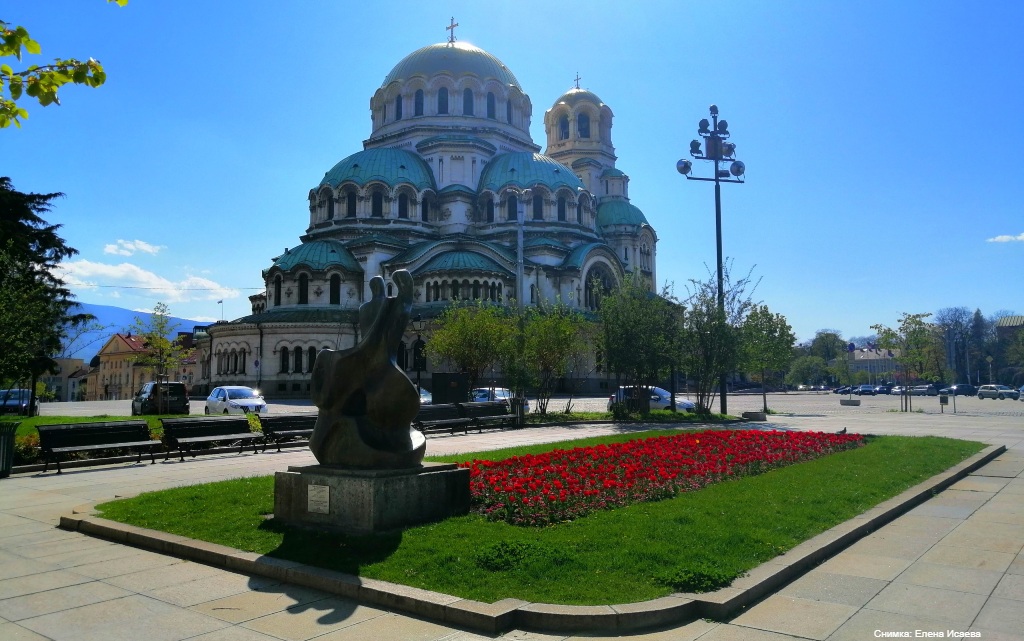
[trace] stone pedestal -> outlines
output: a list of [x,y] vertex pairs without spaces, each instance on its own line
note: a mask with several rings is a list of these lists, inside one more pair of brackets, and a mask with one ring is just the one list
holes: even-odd
[[274,516],[288,523],[337,530],[350,534],[363,535],[410,526],[468,513],[470,504],[469,471],[454,464],[424,463],[421,467],[395,470],[363,470],[316,465],[308,466],[290,466],[287,472],[276,472]]

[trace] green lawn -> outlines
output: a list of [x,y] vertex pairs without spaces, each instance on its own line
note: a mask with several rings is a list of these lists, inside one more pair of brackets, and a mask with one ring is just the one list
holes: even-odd
[[[354,537],[287,528],[265,517],[273,511],[273,477],[250,478],[156,492],[98,506],[105,518],[328,568],[488,602],[510,597],[533,601],[569,604],[603,604],[643,601],[684,589],[694,570],[700,576],[732,578],[944,470],[982,449],[984,444],[933,437],[886,437],[871,437],[865,447],[756,476],[725,482],[668,500],[597,513],[571,523],[539,528],[517,527],[471,515],[376,537]],[[517,454],[577,446],[575,441],[516,449]],[[512,451],[465,454],[455,459],[501,458]],[[584,444],[635,439],[639,433],[589,439]]]

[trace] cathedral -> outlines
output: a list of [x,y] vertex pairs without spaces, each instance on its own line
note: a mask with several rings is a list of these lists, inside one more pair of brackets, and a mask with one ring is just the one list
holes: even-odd
[[[396,64],[370,99],[371,131],[362,149],[332,166],[308,192],[308,223],[296,246],[285,248],[262,273],[265,291],[250,297],[252,314],[197,330],[199,373],[196,392],[227,384],[257,386],[269,398],[308,397],[314,358],[321,349],[346,349],[358,342],[357,308],[370,297],[369,279],[381,274],[391,295],[390,275],[401,268],[411,272],[415,285],[413,316],[423,321],[408,329],[398,360],[414,379],[434,370],[420,358],[426,327],[454,300],[486,301],[497,305],[531,304],[558,299],[587,312],[595,310],[601,293],[622,280],[627,272],[639,272],[654,291],[657,236],[642,211],[629,202],[629,176],[617,167],[612,137],[613,111],[594,93],[579,87],[579,79],[543,113],[546,144],[543,153],[530,134],[533,104],[510,69],[489,52],[455,39],[453,25],[448,41],[414,50]],[[602,388],[595,378],[589,391]]]

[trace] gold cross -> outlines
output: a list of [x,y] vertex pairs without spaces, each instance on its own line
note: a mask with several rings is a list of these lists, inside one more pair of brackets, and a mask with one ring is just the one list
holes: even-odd
[[454,17],[451,18],[450,26],[446,27],[446,30],[448,30],[452,33],[450,33],[448,42],[450,45],[454,43],[456,39],[454,33],[454,28],[459,24],[454,22]]
[[575,79],[575,85],[576,89],[580,89],[580,85],[579,82],[581,78],[577,72]]

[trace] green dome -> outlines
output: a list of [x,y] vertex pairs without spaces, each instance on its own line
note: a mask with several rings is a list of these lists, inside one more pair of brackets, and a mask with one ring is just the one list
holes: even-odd
[[490,190],[496,192],[508,185],[526,188],[541,184],[552,190],[562,187],[567,187],[574,190],[585,188],[582,182],[571,169],[549,157],[537,153],[525,152],[515,152],[500,155],[492,159],[485,167],[480,180],[478,191]]
[[511,272],[501,266],[489,257],[469,251],[451,251],[439,254],[428,261],[421,267],[415,271],[415,275],[419,277],[434,273],[457,272],[473,272],[511,276]]
[[326,173],[320,185],[328,184],[335,188],[344,181],[351,181],[361,186],[373,180],[379,180],[392,187],[401,183],[412,184],[418,191],[434,187],[433,174],[425,162],[417,155],[407,151],[389,148],[374,148],[355,153],[336,164],[331,170]]
[[339,241],[331,240],[314,240],[286,250],[285,253],[275,258],[273,266],[285,271],[289,271],[302,264],[315,271],[322,271],[332,266],[338,266],[348,272],[363,272],[362,268],[353,256]]
[[448,73],[454,76],[473,75],[484,81],[494,78],[504,85],[511,85],[522,91],[519,82],[508,68],[496,57],[485,51],[465,42],[441,43],[424,47],[408,55],[399,62],[386,77],[382,85],[383,88],[395,81],[403,81],[415,76],[422,76],[429,78],[441,73]]
[[614,225],[649,225],[648,221],[641,210],[635,206],[623,200],[614,200],[602,203],[598,206],[596,218],[596,226],[600,227]]
[[590,102],[596,105],[601,106],[605,103],[595,94],[587,90],[574,87],[565,93],[556,100],[554,104],[556,105],[564,103],[570,106],[574,106],[580,102],[585,101]]

